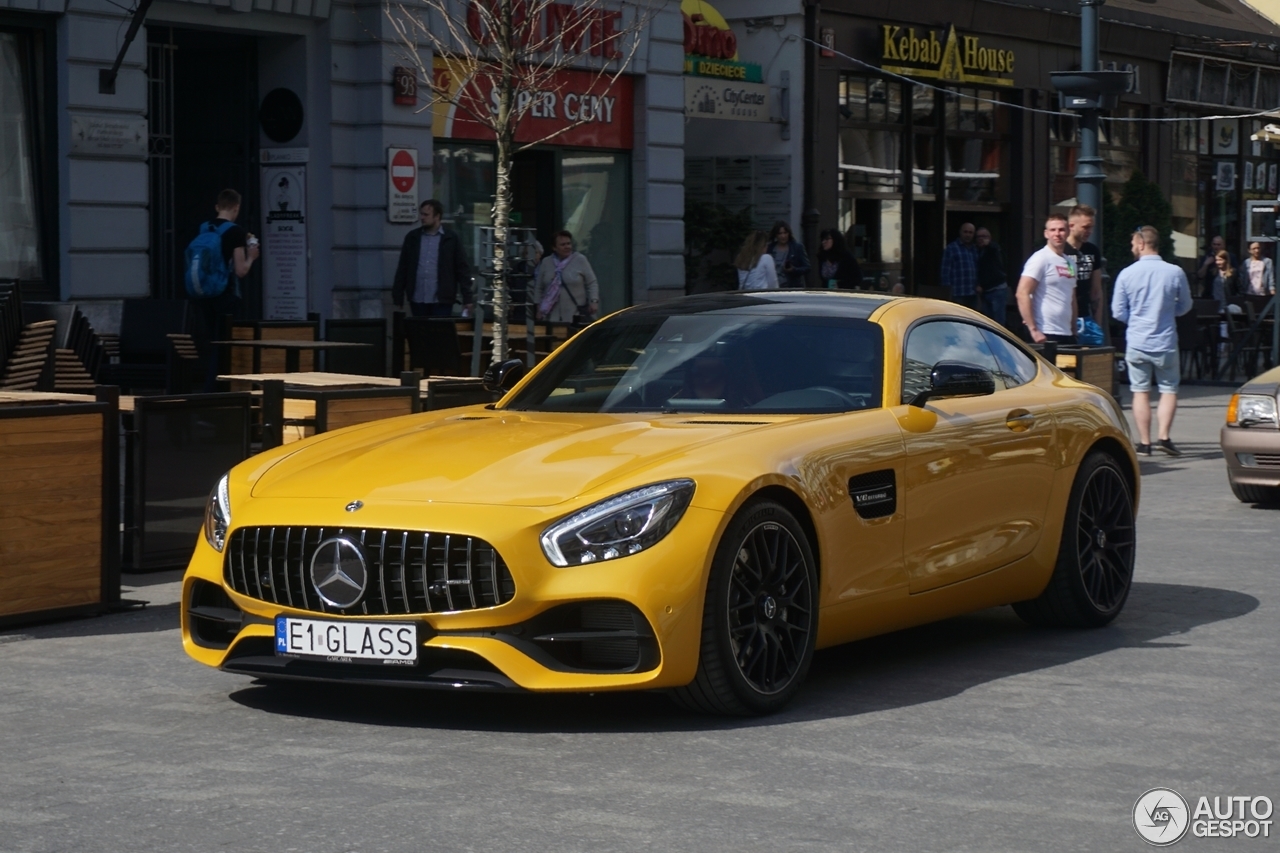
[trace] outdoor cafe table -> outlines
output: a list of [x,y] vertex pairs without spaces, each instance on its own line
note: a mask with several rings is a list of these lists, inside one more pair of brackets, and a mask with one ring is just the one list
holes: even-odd
[[346,348],[370,348],[372,344],[359,342],[268,339],[258,340],[244,339],[212,341],[216,345],[234,347],[248,347],[253,349],[253,371],[256,375],[261,369],[261,352],[265,349],[279,349],[285,352],[286,363],[285,368],[287,373],[295,373],[300,371],[300,352],[305,351],[319,351]]
[[[218,380],[255,385],[275,380],[283,382],[286,389],[292,388],[307,389],[336,389],[370,387],[398,387],[402,385],[401,380],[394,377],[388,377],[322,372],[289,372],[285,373],[263,373],[219,375]],[[434,376],[419,380],[419,388],[423,399],[430,400],[435,392],[484,387],[480,377]]]

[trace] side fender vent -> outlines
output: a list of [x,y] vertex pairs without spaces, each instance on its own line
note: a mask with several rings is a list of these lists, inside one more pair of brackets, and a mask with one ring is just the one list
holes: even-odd
[[890,469],[859,474],[850,479],[848,487],[855,511],[862,519],[872,519],[890,516],[896,512],[896,481],[895,472]]

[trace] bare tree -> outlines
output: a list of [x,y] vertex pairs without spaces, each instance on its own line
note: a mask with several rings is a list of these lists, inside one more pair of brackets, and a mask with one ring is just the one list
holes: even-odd
[[415,66],[428,94],[421,111],[446,103],[493,134],[496,145],[496,185],[492,211],[495,248],[493,286],[493,364],[507,359],[509,302],[507,245],[512,203],[511,172],[514,154],[599,118],[577,98],[573,115],[549,133],[525,132],[526,118],[565,106],[564,73],[570,69],[587,73],[589,82],[574,95],[587,94],[587,104],[595,104],[633,64],[644,31],[660,7],[646,3],[611,2],[607,0],[404,0],[389,3],[385,11],[409,62]]

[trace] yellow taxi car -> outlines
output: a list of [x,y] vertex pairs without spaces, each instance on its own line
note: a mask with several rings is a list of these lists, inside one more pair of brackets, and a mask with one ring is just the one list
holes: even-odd
[[1034,624],[1088,627],[1109,623],[1126,603],[1134,564],[1138,468],[1123,416],[1109,394],[1065,375],[977,313],[939,301],[865,294],[766,290],[697,296],[628,309],[586,328],[525,377],[518,361],[492,367],[486,381],[507,391],[497,404],[424,413],[327,433],[253,457],[227,473],[209,499],[205,528],[183,582],[182,633],[186,652],[202,664],[266,680],[302,679],[466,689],[566,691],[665,689],[683,706],[717,714],[774,712],[797,693],[816,649],[1006,603]]

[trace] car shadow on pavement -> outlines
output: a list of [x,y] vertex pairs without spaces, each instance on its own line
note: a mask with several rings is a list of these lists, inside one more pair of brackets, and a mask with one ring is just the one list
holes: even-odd
[[1122,649],[1181,647],[1178,636],[1202,625],[1246,615],[1258,607],[1260,601],[1250,595],[1218,588],[1154,583],[1135,583],[1124,613],[1112,625],[1094,631],[1038,630],[1026,627],[1009,608],[997,608],[817,652],[806,684],[788,707],[774,716],[750,719],[704,717],[680,710],[661,693],[533,694],[456,693],[320,684],[264,684],[257,682],[231,693],[229,698],[240,705],[267,713],[377,725],[454,730],[579,733],[603,732],[698,731],[761,727],[863,714],[926,703],[953,696],[984,683],[1060,665]]

